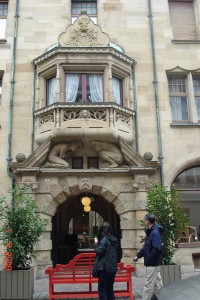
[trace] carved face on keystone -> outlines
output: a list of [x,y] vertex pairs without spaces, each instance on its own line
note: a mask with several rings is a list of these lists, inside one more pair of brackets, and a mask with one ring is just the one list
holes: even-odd
[[90,21],[90,18],[86,15],[82,16],[80,16],[78,21],[79,27],[80,25],[80,29],[82,32],[86,32],[87,30],[88,25]]

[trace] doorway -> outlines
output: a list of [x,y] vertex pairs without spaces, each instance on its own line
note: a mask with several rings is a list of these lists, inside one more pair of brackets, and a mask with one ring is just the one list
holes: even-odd
[[54,266],[57,263],[65,264],[79,253],[86,252],[94,252],[94,238],[97,234],[99,226],[101,225],[103,221],[108,221],[111,225],[114,235],[118,240],[119,249],[118,260],[120,260],[122,256],[121,243],[120,244],[121,238],[120,219],[113,205],[105,200],[102,196],[92,195],[87,195],[93,200],[91,203],[91,209],[89,212],[85,212],[81,200],[84,195],[81,195],[77,197],[72,197],[59,206],[55,215],[52,219],[52,232],[51,236],[52,240],[52,245],[51,258]]

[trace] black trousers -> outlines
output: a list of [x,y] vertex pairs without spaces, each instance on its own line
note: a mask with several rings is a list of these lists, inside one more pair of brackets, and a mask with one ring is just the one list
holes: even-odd
[[99,300],[115,300],[114,291],[113,293],[113,288],[115,276],[116,273],[114,272],[99,271],[98,289],[99,295]]

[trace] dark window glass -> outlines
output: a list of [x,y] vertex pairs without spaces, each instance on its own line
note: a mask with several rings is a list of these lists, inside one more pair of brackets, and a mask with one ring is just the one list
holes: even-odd
[[88,157],[88,169],[92,168],[99,169],[99,161],[98,157]]
[[0,16],[2,17],[6,17],[8,12],[8,4],[6,1],[2,3],[0,3]]
[[83,169],[83,158],[81,157],[73,157],[72,160],[72,169]]
[[195,168],[186,169],[188,170],[184,171],[177,176],[172,185],[172,187],[180,190],[195,189],[200,189],[200,167],[193,167]]

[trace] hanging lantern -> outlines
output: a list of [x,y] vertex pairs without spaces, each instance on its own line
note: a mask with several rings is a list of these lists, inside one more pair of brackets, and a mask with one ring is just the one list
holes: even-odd
[[82,205],[87,206],[89,206],[91,203],[91,199],[87,196],[86,196],[82,198],[81,201]]
[[85,212],[89,212],[91,209],[92,208],[88,205],[85,205],[87,206],[83,206],[85,207],[83,208]]

